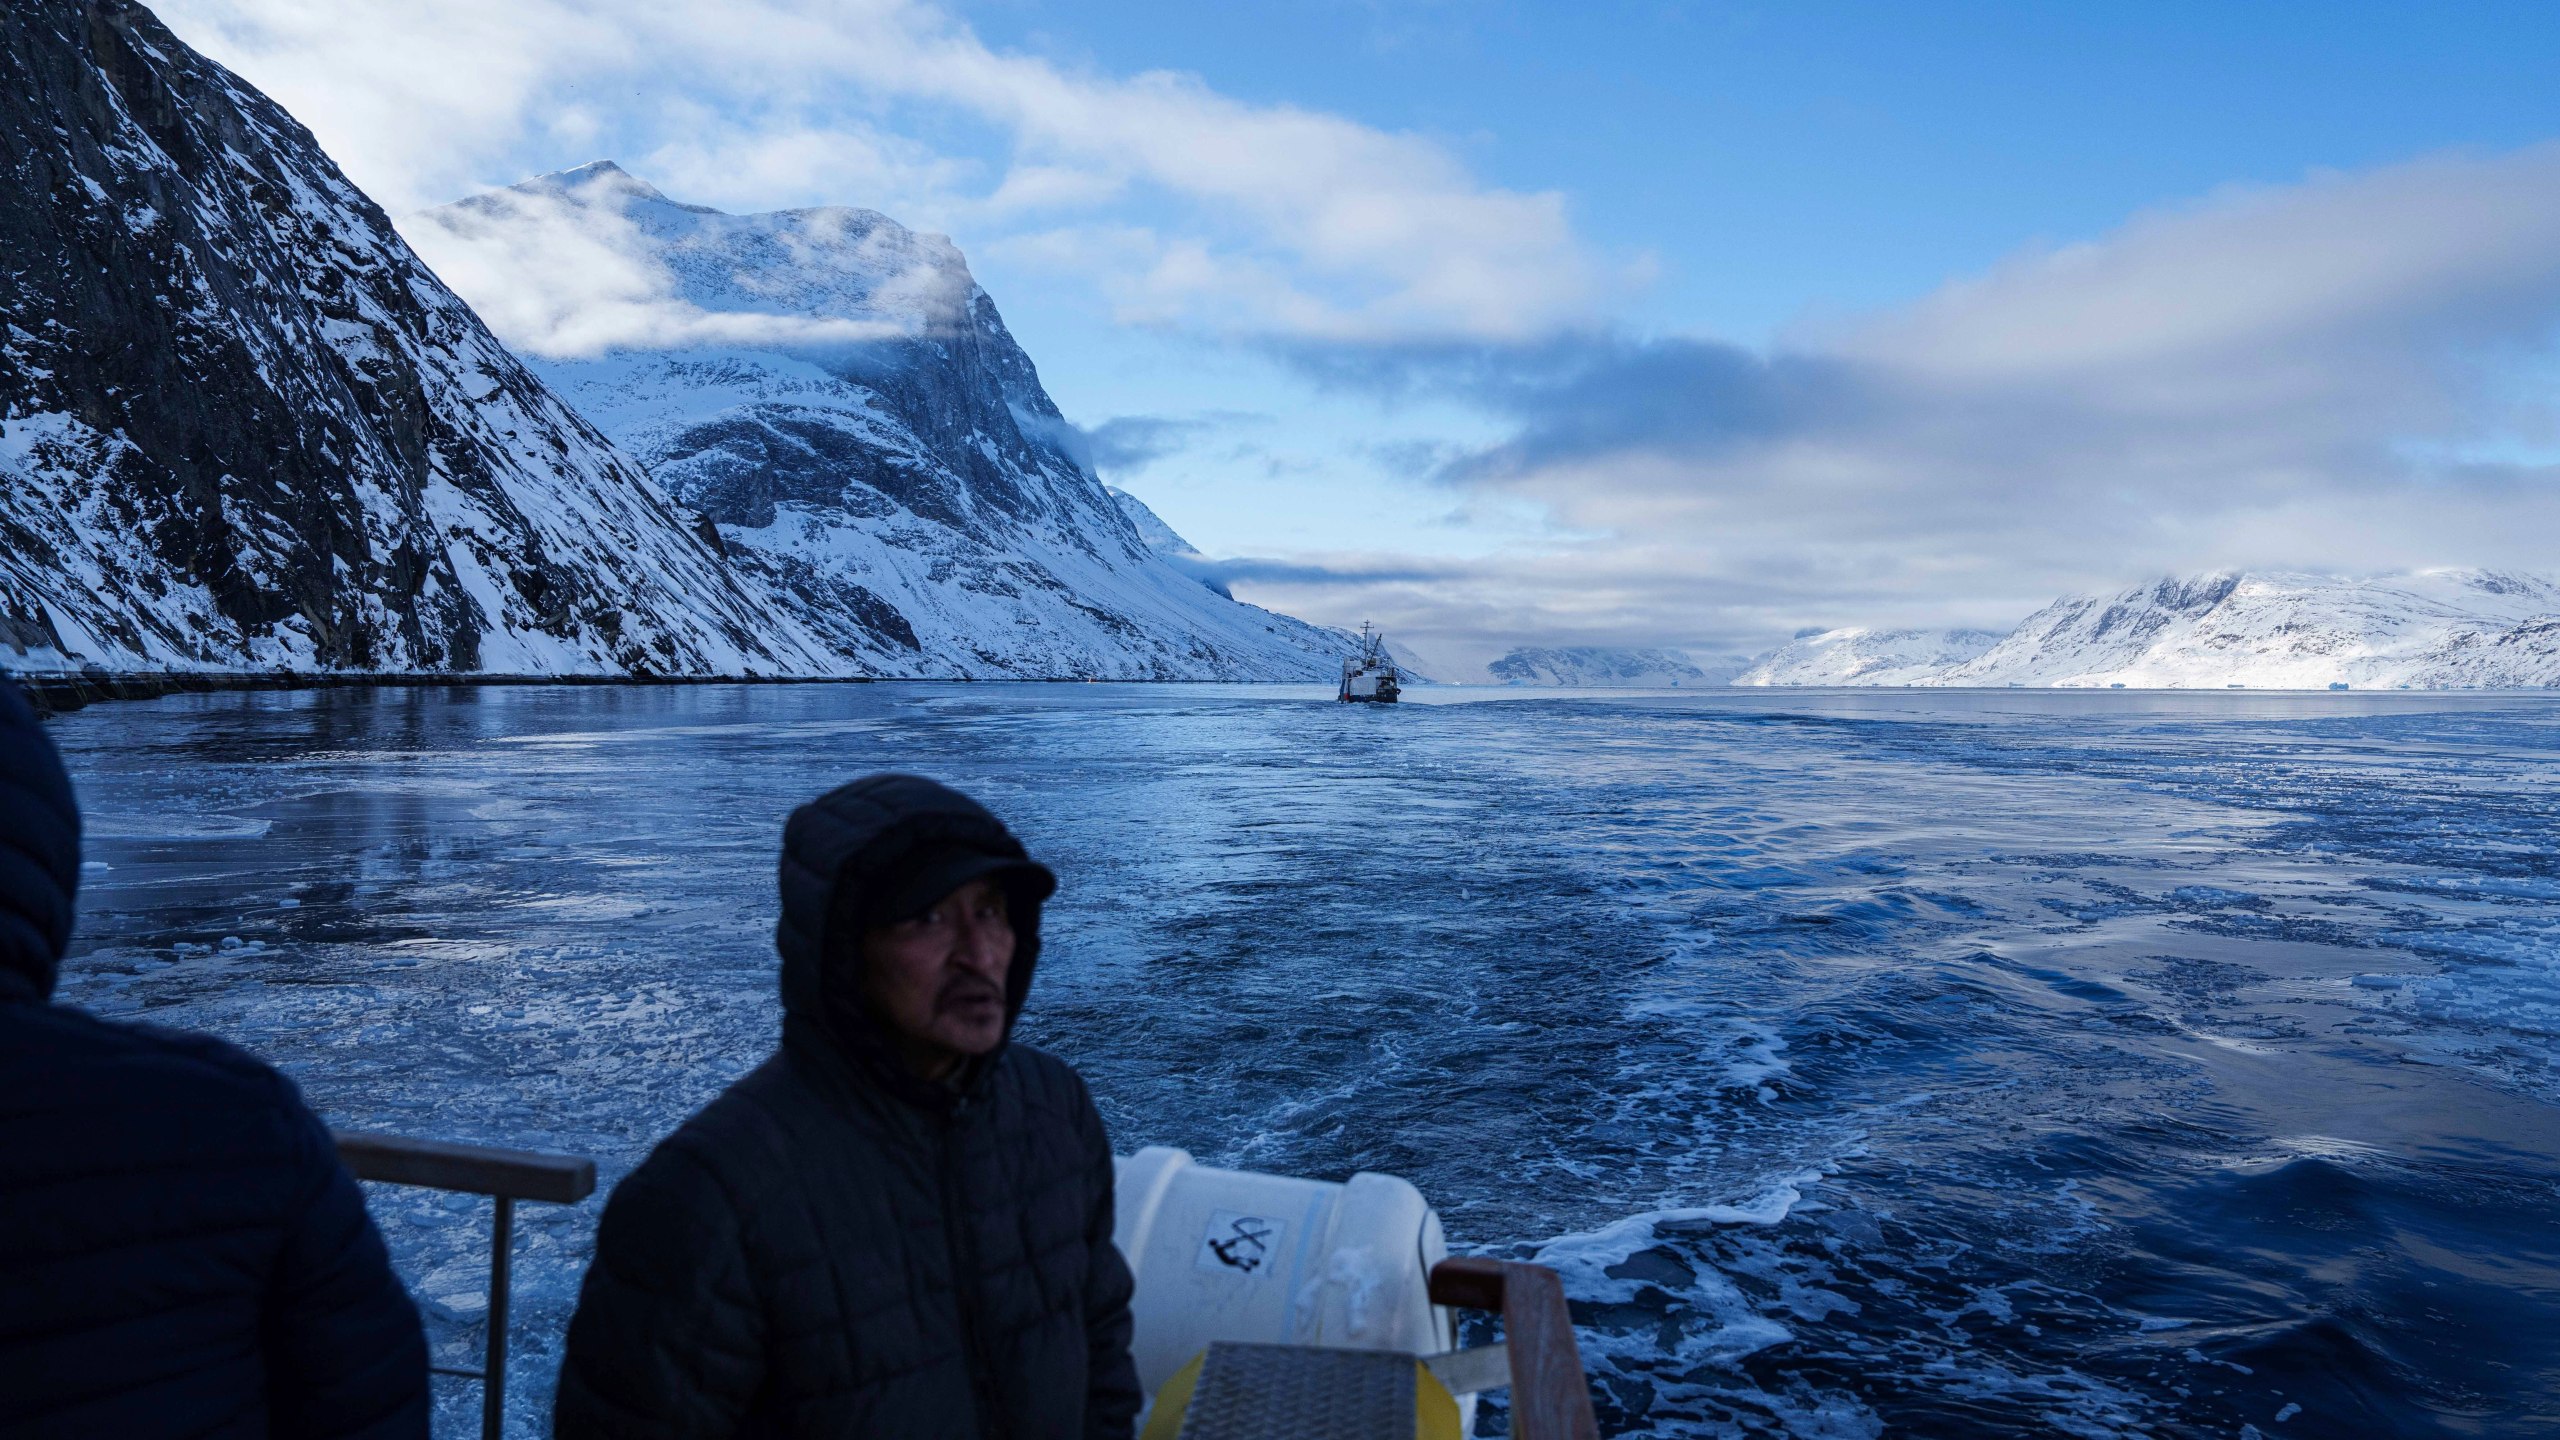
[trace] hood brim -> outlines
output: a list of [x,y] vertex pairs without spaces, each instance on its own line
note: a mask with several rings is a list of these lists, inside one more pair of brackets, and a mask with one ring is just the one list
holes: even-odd
[[1040,951],[1041,905],[1057,887],[1053,872],[1031,859],[1019,840],[988,809],[955,790],[920,776],[886,773],[851,782],[794,810],[786,825],[780,868],[781,913],[776,932],[786,1030],[816,1037],[852,1058],[878,1049],[880,1038],[840,1019],[857,1008],[831,1003],[830,985],[854,982],[853,974],[830,974],[828,957],[843,939],[854,940],[872,921],[877,886],[922,849],[966,852],[993,862],[985,873],[1004,873],[1024,888],[1010,888],[1016,946],[1007,986],[1006,1035],[1026,1002]]

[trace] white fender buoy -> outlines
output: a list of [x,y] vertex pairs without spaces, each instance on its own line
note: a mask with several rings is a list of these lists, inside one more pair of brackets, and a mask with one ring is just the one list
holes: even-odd
[[1150,1147],[1116,1161],[1115,1242],[1135,1274],[1133,1351],[1141,1385],[1148,1396],[1216,1341],[1384,1350],[1431,1357],[1457,1348],[1455,1313],[1429,1303],[1428,1274],[1447,1253],[1440,1220],[1413,1185],[1397,1177],[1364,1172],[1337,1183],[1200,1166],[1178,1148]]

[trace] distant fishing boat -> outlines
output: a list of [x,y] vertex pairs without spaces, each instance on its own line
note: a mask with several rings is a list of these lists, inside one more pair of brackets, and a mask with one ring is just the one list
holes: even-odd
[[1387,651],[1383,635],[1365,620],[1360,630],[1358,651],[1343,661],[1338,700],[1345,703],[1395,703],[1399,698],[1401,683],[1399,670]]

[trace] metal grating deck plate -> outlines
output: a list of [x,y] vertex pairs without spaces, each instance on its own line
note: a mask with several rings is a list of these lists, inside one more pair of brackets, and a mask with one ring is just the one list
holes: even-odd
[[1179,1440],[1412,1440],[1416,1423],[1416,1360],[1398,1352],[1219,1342],[1209,1348],[1178,1435]]

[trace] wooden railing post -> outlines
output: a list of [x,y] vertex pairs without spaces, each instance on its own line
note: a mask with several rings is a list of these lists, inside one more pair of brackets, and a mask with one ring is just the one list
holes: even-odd
[[1435,1264],[1429,1276],[1429,1294],[1435,1304],[1499,1312],[1509,1361],[1511,1433],[1515,1440],[1598,1440],[1597,1424],[1560,1277],[1547,1266],[1477,1257],[1454,1257]]
[[493,1198],[489,1299],[483,1369],[432,1366],[434,1373],[479,1380],[484,1384],[482,1440],[502,1440],[511,1286],[514,1202],[519,1199],[575,1204],[594,1192],[595,1166],[591,1159],[391,1136],[333,1131],[340,1159],[358,1179],[488,1195]]

